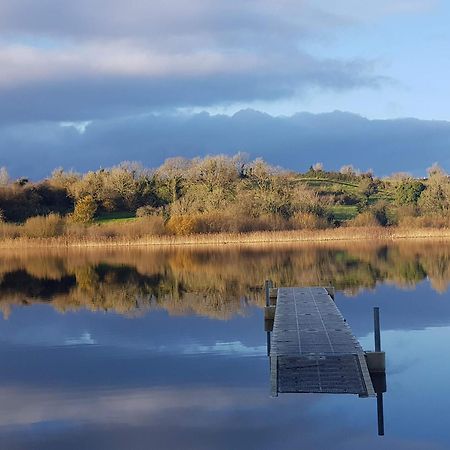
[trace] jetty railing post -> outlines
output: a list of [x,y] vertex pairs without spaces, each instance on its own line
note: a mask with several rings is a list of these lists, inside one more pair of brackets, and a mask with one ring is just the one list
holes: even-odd
[[381,352],[381,341],[380,324],[379,307],[374,307],[374,330],[375,348],[375,352]]

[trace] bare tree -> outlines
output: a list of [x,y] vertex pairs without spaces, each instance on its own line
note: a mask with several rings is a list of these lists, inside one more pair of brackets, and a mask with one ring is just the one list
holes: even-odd
[[10,182],[10,178],[7,170],[5,167],[1,167],[0,170],[0,186],[7,186]]
[[324,166],[322,162],[316,162],[312,167],[313,170],[319,172],[324,170]]
[[175,202],[181,194],[185,180],[186,180],[188,170],[192,166],[193,162],[181,157],[173,158],[166,159],[164,163],[155,172],[156,177],[159,181],[164,189],[168,191],[168,195],[171,202]]
[[339,172],[344,175],[347,175],[356,176],[360,174],[360,172],[359,170],[354,168],[354,166],[350,164],[351,165],[344,165],[340,168]]

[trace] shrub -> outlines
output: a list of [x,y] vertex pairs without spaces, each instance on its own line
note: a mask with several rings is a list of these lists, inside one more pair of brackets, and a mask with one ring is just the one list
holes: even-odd
[[434,166],[429,169],[429,177],[427,183],[426,188],[422,193],[418,201],[418,204],[421,212],[425,215],[436,215],[445,218],[450,218],[450,179],[447,173],[446,173],[437,166]]
[[153,236],[166,234],[165,233],[164,221],[162,217],[156,216],[151,216],[147,217],[143,217],[136,220],[132,221],[122,224],[117,224],[117,231],[123,231],[123,236],[133,238],[138,238],[146,236]]
[[399,220],[399,224],[401,227],[412,228],[450,228],[450,217],[445,217],[434,215],[432,216],[415,216],[404,217]]
[[397,220],[395,212],[386,201],[381,201],[361,211],[355,218],[348,222],[348,225],[353,226],[387,226],[394,225]]
[[123,223],[110,223],[95,225],[93,225],[87,228],[88,237],[92,239],[111,239],[116,237],[126,239],[138,239],[147,236],[163,235],[165,232],[163,217],[150,216]]
[[201,224],[197,217],[198,216],[176,215],[172,215],[166,224],[166,228],[169,233],[177,235],[187,235],[197,233],[201,231]]
[[344,192],[340,192],[335,195],[335,202],[336,204],[347,205],[356,205],[360,202],[360,198],[356,195],[352,193]]
[[329,224],[327,220],[323,217],[320,217],[314,214],[310,213],[296,213],[291,220],[292,227],[295,229],[311,229],[309,230],[318,229],[322,229],[326,228]]
[[364,198],[368,198],[378,192],[379,183],[376,181],[371,177],[366,177],[368,178],[363,178],[360,182],[357,190],[361,197]]
[[230,231],[231,220],[231,216],[227,213],[215,212],[210,212],[196,216],[196,232],[203,233],[213,233],[226,232]]
[[99,240],[112,239],[118,237],[117,228],[124,226],[126,224],[94,224],[85,228],[84,237],[91,240]]
[[356,217],[348,221],[347,224],[348,226],[365,227],[369,227],[380,226],[380,224],[373,212],[374,211],[368,210],[366,210],[357,215]]
[[94,199],[91,195],[87,195],[76,202],[75,208],[73,213],[71,216],[71,221],[78,223],[87,223],[92,222],[94,216],[97,209],[97,205]]
[[396,188],[395,193],[395,200],[398,205],[412,205],[416,204],[425,188],[425,185],[421,182],[417,180],[411,179],[406,179],[401,182]]
[[60,216],[56,214],[50,214],[47,216],[38,216],[27,219],[22,228],[22,233],[24,237],[35,238],[45,238],[61,236],[64,232],[65,228],[65,220]]
[[0,221],[0,239],[12,239],[16,238],[20,236],[20,227],[14,224],[3,222]]
[[161,212],[161,208],[159,208],[149,205],[144,205],[146,206],[139,207],[136,211],[136,217],[143,217],[156,216],[160,214]]

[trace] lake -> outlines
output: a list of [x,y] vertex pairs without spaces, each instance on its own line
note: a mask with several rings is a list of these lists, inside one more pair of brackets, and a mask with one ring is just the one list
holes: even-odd
[[[195,249],[53,250],[25,249],[0,251],[0,449],[4,450],[195,449],[280,449],[417,449],[436,450],[449,448],[450,368],[450,243],[420,241],[383,244],[351,243],[232,247]],[[385,436],[378,437],[376,399],[347,395],[311,394],[283,394],[276,398],[270,397],[270,376],[264,328],[264,279],[271,278],[277,286],[335,286],[337,305],[365,349],[373,349],[373,306],[381,307],[382,345],[387,357],[387,391],[384,395]]]

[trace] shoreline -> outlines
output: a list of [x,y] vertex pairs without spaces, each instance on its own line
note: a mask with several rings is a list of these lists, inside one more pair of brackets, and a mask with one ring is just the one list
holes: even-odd
[[431,228],[410,229],[395,227],[386,228],[378,227],[343,227],[339,228],[317,230],[270,231],[242,233],[199,234],[183,236],[148,236],[134,239],[112,238],[100,239],[78,238],[74,239],[66,236],[50,238],[25,238],[7,239],[0,241],[0,249],[31,248],[129,248],[162,247],[190,247],[201,246],[246,245],[289,244],[366,241],[370,242],[412,240],[431,240],[450,241],[450,228],[435,229]]

